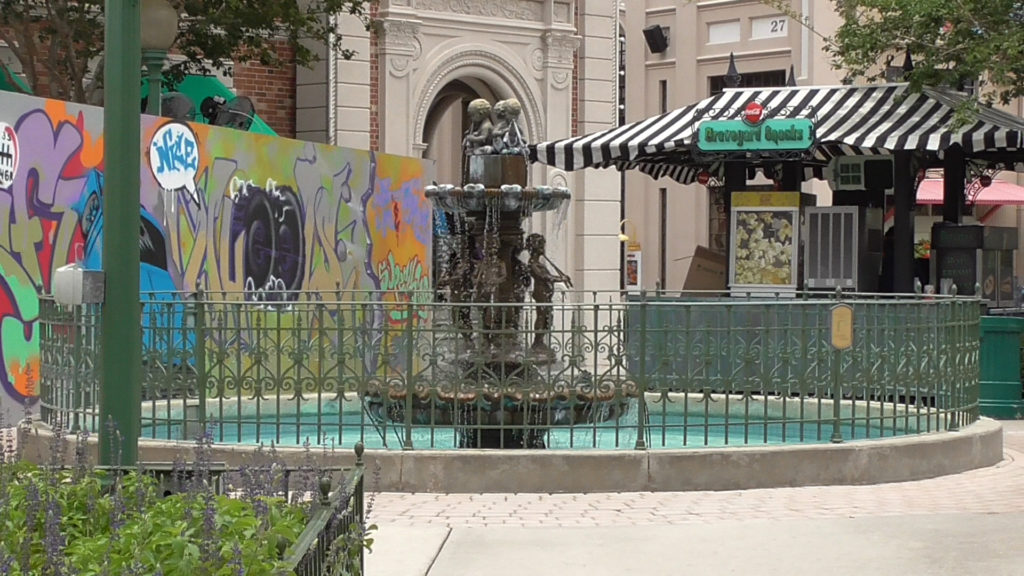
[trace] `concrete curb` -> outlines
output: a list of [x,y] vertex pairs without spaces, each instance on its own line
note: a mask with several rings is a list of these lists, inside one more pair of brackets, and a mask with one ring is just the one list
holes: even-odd
[[[860,485],[926,479],[994,465],[1003,459],[1002,427],[998,421],[985,418],[961,430],[837,444],[829,444],[635,451],[492,450],[414,451],[366,451],[368,491],[464,493],[571,493],[722,490],[821,485]],[[170,462],[181,452],[190,460],[192,443],[140,441],[140,459],[150,462]],[[25,459],[44,462],[50,453],[50,431],[39,425],[19,438]],[[212,460],[230,465],[240,465],[254,450],[250,446],[214,445]],[[348,465],[355,457],[348,449],[325,453],[316,447],[312,454],[325,465]],[[288,464],[301,465],[304,456],[302,448],[278,447],[277,452]],[[95,458],[95,436],[89,440]]]

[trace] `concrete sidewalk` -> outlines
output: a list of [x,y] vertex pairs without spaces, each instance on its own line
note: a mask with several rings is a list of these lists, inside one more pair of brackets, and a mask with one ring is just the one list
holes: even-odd
[[1019,531],[1024,524],[1024,422],[1003,422],[1005,458],[998,466],[928,480],[867,486],[831,486],[719,492],[586,494],[377,494],[369,521],[380,526],[366,570],[370,576],[429,576],[527,574],[534,576],[581,574],[701,575],[705,574],[798,575],[910,575],[940,573],[1000,575],[1024,575],[1024,548]]
[[707,575],[810,576],[907,576],[929,574],[972,574],[1018,576],[1024,573],[1024,552],[1019,533],[1024,513],[1000,515],[935,515],[817,520],[725,521],[707,524],[572,528],[478,528],[404,527],[382,528],[367,563],[368,576],[517,576],[614,575],[635,574],[649,576]]

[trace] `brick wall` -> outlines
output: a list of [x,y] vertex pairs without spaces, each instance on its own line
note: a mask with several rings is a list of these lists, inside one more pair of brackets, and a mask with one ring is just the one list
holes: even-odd
[[[34,67],[37,78],[36,82],[36,86],[34,91],[35,95],[42,97],[54,97],[50,93],[50,83],[49,81],[50,73],[42,64],[37,62],[37,63]],[[8,37],[13,37],[9,28],[4,31]],[[41,56],[45,57],[45,53]],[[25,77],[27,81],[27,73]]]
[[247,96],[252,99],[258,115],[280,136],[295,138],[296,82],[296,66],[294,62],[294,50],[283,40],[278,40],[277,51],[282,63],[276,67],[265,66],[255,62],[235,66],[233,78],[235,94]]

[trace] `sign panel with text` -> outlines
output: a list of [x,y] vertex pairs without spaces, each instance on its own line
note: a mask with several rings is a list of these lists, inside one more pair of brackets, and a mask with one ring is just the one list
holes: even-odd
[[740,151],[806,150],[812,146],[815,138],[813,121],[803,118],[785,119],[775,118],[761,121],[755,124],[742,120],[719,120],[702,122],[699,126],[697,144],[698,149],[705,152]]

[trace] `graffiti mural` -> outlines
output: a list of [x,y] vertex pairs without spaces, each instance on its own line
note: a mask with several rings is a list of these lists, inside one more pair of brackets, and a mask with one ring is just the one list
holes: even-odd
[[[297,291],[334,292],[340,290],[406,291],[430,288],[431,208],[423,193],[425,170],[423,161],[143,116],[142,121],[142,153],[140,201],[140,289],[168,294],[168,298],[199,290],[254,302],[295,299]],[[48,293],[55,269],[77,261],[92,269],[102,268],[104,171],[102,109],[0,92],[0,391],[5,417],[38,396],[38,295]]]

